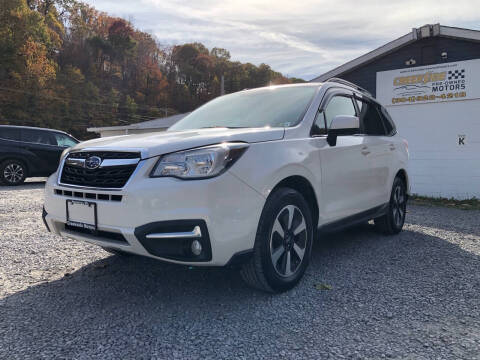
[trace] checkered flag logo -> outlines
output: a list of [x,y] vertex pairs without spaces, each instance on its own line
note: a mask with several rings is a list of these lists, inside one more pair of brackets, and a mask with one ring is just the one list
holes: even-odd
[[453,80],[464,79],[465,77],[465,70],[463,69],[460,70],[448,71],[448,80]]

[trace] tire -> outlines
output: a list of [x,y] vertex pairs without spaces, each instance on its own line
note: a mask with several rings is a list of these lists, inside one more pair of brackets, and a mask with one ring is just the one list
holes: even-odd
[[111,254],[120,256],[124,257],[128,257],[133,256],[133,254],[119,250],[105,247],[102,247],[103,250]]
[[11,159],[13,160],[6,160],[0,164],[0,182],[5,185],[10,186],[16,186],[21,184],[25,181],[27,174],[27,169],[25,165],[22,161]]
[[406,190],[406,185],[403,179],[397,176],[394,181],[392,188],[388,209],[386,214],[373,220],[377,229],[384,234],[391,235],[399,233],[402,229],[405,221],[407,197]]
[[244,281],[250,286],[268,292],[282,292],[293,288],[301,279],[310,261],[314,232],[310,207],[301,194],[295,190],[288,188],[279,188],[269,196],[262,212],[257,230],[253,254],[250,260],[242,266],[240,273]]

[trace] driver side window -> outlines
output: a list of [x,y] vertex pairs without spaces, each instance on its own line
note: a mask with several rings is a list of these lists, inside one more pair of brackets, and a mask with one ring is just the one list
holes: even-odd
[[325,135],[333,120],[336,116],[341,115],[356,116],[356,111],[351,97],[341,95],[337,95],[332,97],[328,103],[323,111],[317,113],[317,114],[312,132],[313,135]]
[[356,114],[355,108],[352,101],[351,97],[341,96],[334,96],[330,101],[326,107],[324,113],[325,118],[327,126],[327,128],[330,128],[332,122],[335,117],[339,115],[350,116],[355,116]]

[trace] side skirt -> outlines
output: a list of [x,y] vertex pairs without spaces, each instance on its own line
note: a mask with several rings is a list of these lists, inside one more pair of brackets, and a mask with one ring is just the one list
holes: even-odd
[[320,232],[332,232],[336,231],[352,226],[368,221],[377,217],[382,216],[386,214],[389,206],[389,202],[357,214],[349,216],[349,217],[326,224],[319,227],[318,230]]

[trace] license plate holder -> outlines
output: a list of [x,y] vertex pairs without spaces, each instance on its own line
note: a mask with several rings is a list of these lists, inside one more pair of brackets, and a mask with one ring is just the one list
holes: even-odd
[[70,226],[88,230],[95,232],[97,231],[97,204],[93,202],[77,200],[72,200],[68,199],[70,200],[66,200],[66,224]]

